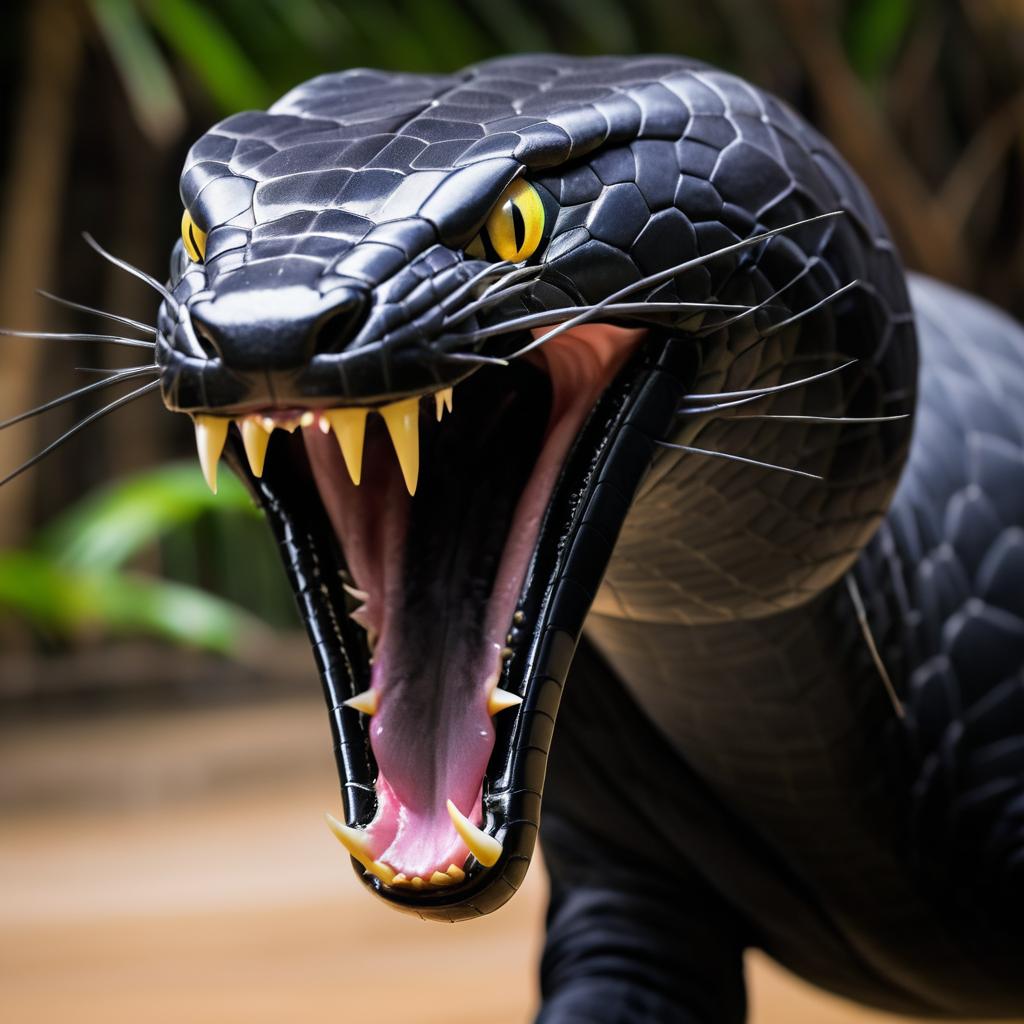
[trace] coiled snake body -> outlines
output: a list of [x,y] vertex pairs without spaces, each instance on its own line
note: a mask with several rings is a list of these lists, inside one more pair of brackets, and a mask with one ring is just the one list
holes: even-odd
[[468,919],[504,903],[523,879],[540,821],[553,892],[543,970],[543,1021],[735,1021],[744,1015],[742,950],[758,945],[808,979],[874,1005],[923,1014],[1011,1015],[1024,1001],[1024,333],[1000,313],[940,284],[906,277],[872,201],[833,149],[786,106],[736,77],[682,59],[503,57],[446,77],[355,70],[311,80],[263,113],[236,114],[195,143],[181,178],[186,217],[158,327],[157,358],[166,405],[194,416],[205,470],[214,479],[221,448],[255,493],[280,541],[327,694],[348,822],[333,824],[366,886],[393,905],[428,918]]

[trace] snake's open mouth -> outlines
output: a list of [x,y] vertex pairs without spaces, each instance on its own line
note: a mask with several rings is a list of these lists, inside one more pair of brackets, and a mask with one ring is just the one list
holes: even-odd
[[328,697],[348,823],[329,820],[369,886],[395,906],[447,921],[480,914],[504,903],[523,879],[535,839],[547,752],[564,676],[629,503],[678,404],[684,374],[666,368],[690,359],[690,347],[658,333],[658,344],[640,344],[652,331],[588,323],[563,332],[526,357],[477,370],[454,387],[365,410],[345,408],[240,409],[234,414],[242,433],[228,445],[227,456],[255,489],[280,542]]
[[[599,395],[642,333],[610,327],[588,327],[561,337],[529,359],[504,368],[483,368],[455,390],[428,402],[413,401],[399,411],[404,423],[373,414],[366,418],[363,450],[348,444],[347,460],[336,437],[313,426],[304,428],[303,439],[316,484],[353,581],[348,590],[358,603],[350,615],[365,628],[372,654],[370,686],[349,704],[370,715],[369,740],[377,766],[375,815],[360,836],[338,829],[339,837],[385,884],[421,888],[462,882],[468,856],[488,866],[499,858],[501,846],[481,829],[484,774],[495,744],[493,716],[520,703],[521,695],[502,688],[505,663],[516,657],[517,605],[547,505],[572,442]],[[446,416],[445,399],[455,408]]]

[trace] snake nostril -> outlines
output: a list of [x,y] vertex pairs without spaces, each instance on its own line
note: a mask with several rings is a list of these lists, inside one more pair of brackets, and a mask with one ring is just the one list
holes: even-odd
[[354,291],[348,291],[345,296],[333,305],[316,323],[313,328],[312,349],[314,355],[320,355],[338,353],[357,334],[365,319],[368,309],[368,299],[364,294]]
[[201,349],[208,359],[219,359],[222,355],[213,333],[208,326],[193,316],[192,321],[193,330],[198,344]]

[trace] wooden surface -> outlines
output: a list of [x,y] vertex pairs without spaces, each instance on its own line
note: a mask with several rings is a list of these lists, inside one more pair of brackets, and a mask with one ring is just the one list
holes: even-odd
[[[172,1022],[179,1024],[303,1021],[357,1021],[375,1024],[516,1024],[529,1020],[536,1000],[535,974],[545,890],[542,866],[536,861],[524,891],[502,910],[479,922],[452,927],[422,923],[389,910],[366,895],[322,820],[324,810],[339,811],[324,714],[314,701],[291,701],[237,709],[139,714],[3,727],[0,746],[0,1019],[9,1024]],[[812,990],[759,957],[750,957],[752,1024],[894,1024],[898,1018],[867,1012]]]

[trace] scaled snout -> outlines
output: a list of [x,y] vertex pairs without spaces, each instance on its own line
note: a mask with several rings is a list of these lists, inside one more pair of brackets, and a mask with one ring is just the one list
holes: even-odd
[[369,296],[366,290],[356,286],[340,286],[324,294],[313,288],[302,285],[273,285],[269,286],[235,288],[192,305],[189,312],[197,342],[209,358],[219,359],[225,367],[243,373],[269,374],[300,370],[308,365],[316,355],[340,352],[365,321],[369,306]]

